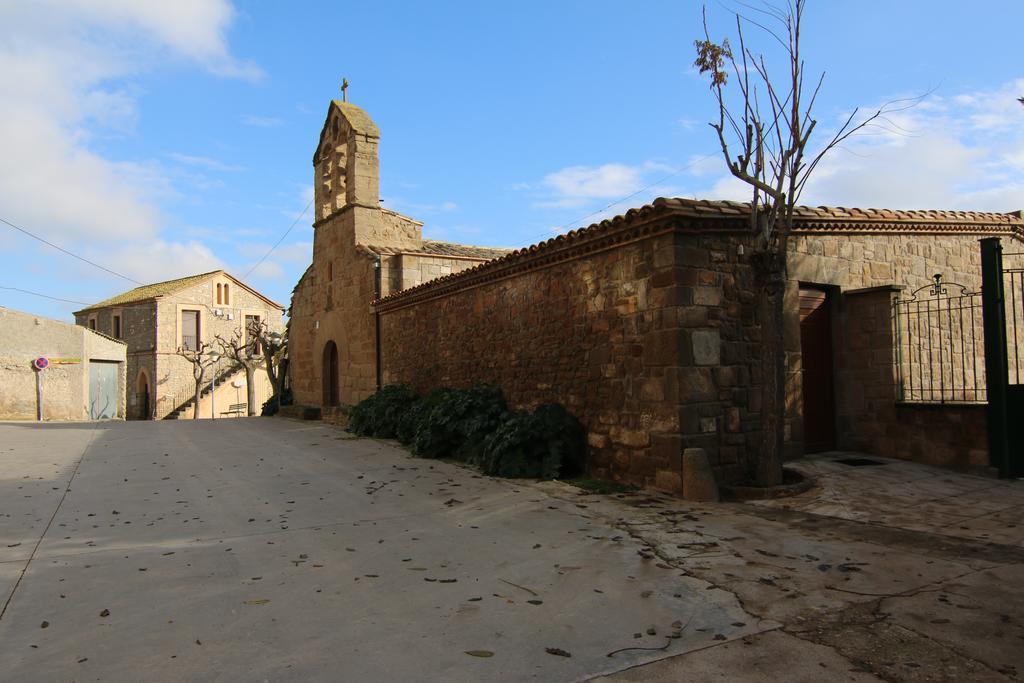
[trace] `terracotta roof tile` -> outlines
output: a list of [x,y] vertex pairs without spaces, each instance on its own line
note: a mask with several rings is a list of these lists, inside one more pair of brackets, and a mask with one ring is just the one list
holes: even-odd
[[[735,222],[751,211],[749,202],[698,200],[682,198],[657,198],[650,204],[630,209],[625,213],[518,250],[491,250],[501,252],[490,260],[473,267],[387,296],[375,303],[390,302],[430,290],[447,288],[454,281],[480,277],[487,273],[501,272],[523,261],[574,246],[589,239],[631,224],[644,223],[649,218],[665,215],[725,220]],[[794,209],[798,230],[811,232],[850,231],[898,231],[901,224],[913,225],[917,229],[933,227],[943,232],[968,232],[974,229],[981,231],[1012,231],[1024,237],[1024,211],[1005,213],[961,211],[868,209],[799,206]]]
[[424,240],[420,247],[398,247],[367,245],[359,245],[375,254],[390,255],[402,253],[447,257],[468,258],[472,259],[489,260],[500,258],[515,250],[505,248],[485,247],[431,240]]

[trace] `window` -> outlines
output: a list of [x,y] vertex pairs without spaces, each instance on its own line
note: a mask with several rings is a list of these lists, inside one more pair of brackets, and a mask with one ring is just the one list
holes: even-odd
[[226,306],[230,306],[229,285],[228,283],[223,283],[223,304]]
[[327,281],[329,282],[333,281],[333,262],[328,262],[327,269]]
[[217,305],[221,305],[223,303],[222,298],[222,284],[217,282],[216,287],[216,301]]
[[260,352],[260,348],[258,340],[260,318],[256,315],[245,315],[244,321],[245,325],[244,333],[247,352],[249,356],[258,356]]
[[112,334],[115,338],[119,339],[123,338],[122,337],[121,315],[114,315],[112,319]]
[[88,320],[89,329],[95,331],[97,328],[97,322],[95,317],[93,317]]
[[187,350],[195,351],[199,351],[200,329],[200,311],[196,310],[182,310],[181,341],[181,347]]

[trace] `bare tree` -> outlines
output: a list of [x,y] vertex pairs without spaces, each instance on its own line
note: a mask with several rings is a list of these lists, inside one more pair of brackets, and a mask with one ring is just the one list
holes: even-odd
[[193,419],[199,419],[200,399],[205,377],[207,370],[215,365],[219,358],[210,356],[211,345],[206,342],[199,341],[196,349],[179,347],[176,353],[191,363],[195,382]]
[[[737,50],[726,39],[718,43],[711,41],[704,10],[704,39],[695,41],[697,56],[694,65],[710,78],[710,86],[718,105],[718,121],[708,124],[715,130],[729,173],[751,187],[751,228],[758,242],[751,257],[758,283],[758,317],[762,333],[760,348],[762,375],[761,443],[759,456],[751,474],[758,485],[769,486],[781,484],[784,441],[786,359],[783,322],[787,269],[788,239],[792,229],[795,206],[810,177],[824,156],[853,134],[883,117],[892,102],[864,117],[855,108],[826,143],[814,148],[808,146],[818,121],[811,114],[824,81],[824,73],[808,82],[801,50],[801,24],[807,0],[787,0],[784,6],[741,4],[752,16],[735,13]],[[788,68],[785,73],[770,73],[766,56],[748,49],[743,30],[745,25],[755,26],[780,47]]]
[[255,416],[255,409],[254,404],[256,400],[255,383],[255,372],[263,362],[259,344],[241,329],[236,329],[229,338],[225,338],[220,335],[215,335],[215,340],[224,356],[228,357],[233,363],[245,369],[247,392],[247,416]]
[[249,336],[258,343],[265,361],[265,368],[273,390],[273,397],[279,409],[282,392],[286,366],[287,348],[287,337],[277,332],[270,330],[267,321],[256,319],[249,323]]

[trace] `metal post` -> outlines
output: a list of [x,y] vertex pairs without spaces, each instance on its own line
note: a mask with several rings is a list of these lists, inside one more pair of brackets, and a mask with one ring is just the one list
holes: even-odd
[[38,369],[35,369],[36,381],[37,405],[37,421],[43,421],[43,398],[42,375],[42,371]]
[[211,419],[215,419],[216,415],[215,403],[216,381],[216,374],[217,368],[215,363],[213,367],[213,371],[211,381],[212,388],[211,395]]
[[1010,467],[1007,428],[1007,390],[1008,381],[1006,328],[1001,244],[999,238],[981,238],[982,296],[986,382],[988,406],[987,410],[990,465],[999,469],[1000,476],[1008,476]]

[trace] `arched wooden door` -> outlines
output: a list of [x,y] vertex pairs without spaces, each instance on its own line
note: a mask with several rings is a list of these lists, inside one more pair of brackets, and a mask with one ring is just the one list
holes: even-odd
[[324,348],[323,355],[322,373],[323,381],[323,405],[328,406],[338,406],[340,402],[338,359],[338,353],[336,344],[332,341],[328,341]]

